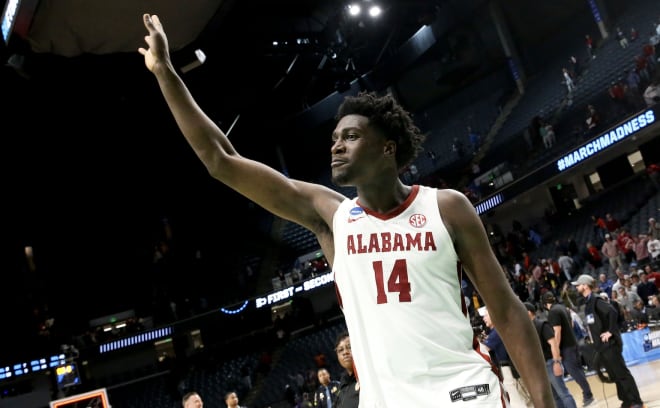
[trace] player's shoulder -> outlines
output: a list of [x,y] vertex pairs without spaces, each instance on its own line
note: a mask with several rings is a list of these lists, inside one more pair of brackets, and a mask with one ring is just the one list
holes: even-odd
[[465,194],[455,189],[449,188],[434,188],[438,195],[438,196],[448,200],[467,200],[467,198]]
[[457,213],[456,215],[465,213],[466,211],[474,212],[474,208],[466,195],[459,191],[454,189],[436,189],[436,196],[438,205],[442,212]]

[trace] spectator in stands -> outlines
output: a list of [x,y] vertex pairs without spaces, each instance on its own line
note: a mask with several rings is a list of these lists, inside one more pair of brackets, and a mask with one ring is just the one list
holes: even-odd
[[[660,239],[649,239],[647,246],[648,251],[651,262],[654,262],[660,259]],[[648,266],[650,265],[645,265]]]
[[621,81],[612,81],[608,89],[608,93],[610,97],[613,102],[613,109],[610,115],[614,117],[625,115],[630,109],[628,102],[626,98],[626,93],[624,85]]
[[579,61],[576,57],[572,55],[569,59],[570,68],[569,71],[574,82],[577,80],[581,73],[581,65]]
[[655,218],[652,217],[648,219],[649,228],[647,234],[651,240],[658,239],[660,239],[660,225],[658,225],[655,219]]
[[600,293],[606,293],[610,298],[612,295],[612,291],[614,283],[611,279],[609,279],[605,273],[601,273],[600,275],[599,273],[599,280],[598,284]]
[[634,42],[635,41],[639,38],[639,34],[637,30],[633,27],[632,28],[631,26],[629,38],[630,36],[630,42]]
[[616,233],[621,226],[621,224],[619,220],[610,213],[607,213],[605,217],[605,225],[607,229],[607,231],[611,234]]
[[595,242],[599,244],[605,241],[605,234],[608,233],[606,224],[605,223],[605,219],[598,215],[592,215],[591,218],[592,219],[594,235],[596,240]]
[[562,72],[563,82],[567,89],[567,91],[569,95],[573,93],[575,91],[576,87],[574,83],[573,79],[570,75],[567,68],[563,67],[565,68],[562,68]]
[[660,62],[660,33],[652,33],[654,34],[650,36],[649,40],[649,44],[653,45],[655,50],[655,54],[656,62]]
[[643,54],[639,54],[633,58],[635,68],[641,79],[643,83],[647,83],[651,80],[651,76],[649,70],[650,70],[647,59],[645,58]]
[[475,156],[479,150],[481,142],[481,138],[478,132],[474,130],[473,130],[471,126],[467,126],[468,138],[472,148],[472,152]]
[[459,159],[464,157],[465,153],[465,151],[463,143],[458,137],[455,137],[453,141],[452,147],[452,151],[457,155]]
[[550,123],[544,122],[539,130],[540,136],[541,134],[542,141],[546,149],[551,149],[556,142],[556,135],[553,127]]
[[653,73],[657,64],[655,57],[656,54],[655,47],[656,46],[649,42],[643,44],[642,49],[642,58],[646,59],[647,64],[647,68],[649,71],[649,73]]
[[647,312],[649,316],[649,320],[659,320],[660,318],[660,297],[659,295],[655,295],[650,297],[648,302],[649,308],[648,306]]
[[314,361],[317,368],[317,369],[326,368],[327,368],[327,359],[325,353],[322,352],[324,351],[319,350],[314,356]]
[[644,91],[643,96],[645,102],[647,107],[651,107],[660,101],[660,81],[656,78],[651,81]]
[[596,58],[595,51],[595,46],[593,40],[593,39],[589,34],[585,34],[585,42],[587,53],[587,54],[591,59],[595,59]]
[[610,294],[614,300],[615,299],[617,295],[618,289],[619,287],[624,286],[625,288],[625,279],[629,276],[624,273],[624,272],[622,267],[617,267],[614,272],[617,277],[617,279],[612,286],[612,293],[610,293]]
[[183,396],[182,400],[182,404],[183,408],[202,408],[204,404],[202,399],[200,395],[194,391],[190,391]]
[[341,374],[339,391],[333,403],[333,407],[340,408],[357,408],[359,404],[360,387],[355,375],[349,334],[343,331],[337,338],[335,349],[339,363],[345,371]]
[[647,265],[643,268],[647,274],[648,281],[653,282],[660,291],[660,272],[655,271],[651,266],[652,265]]
[[657,287],[654,282],[650,282],[648,279],[648,272],[644,270],[639,270],[638,274],[640,281],[637,285],[637,293],[645,304],[647,304],[652,295],[653,296],[658,295],[660,291]]
[[630,313],[631,321],[639,327],[643,327],[649,323],[649,317],[646,305],[640,298],[634,301],[633,307]]
[[635,69],[624,69],[624,81],[625,85],[628,90],[632,90],[636,98],[640,99],[643,103],[641,83],[641,79]]
[[308,392],[303,392],[302,397],[300,401],[295,407],[298,408],[310,408],[314,407],[313,403],[310,396]]
[[300,396],[304,390],[305,384],[305,376],[304,376],[302,371],[298,371],[293,374],[288,374],[289,379],[295,384],[294,391],[295,389],[296,396]]
[[616,31],[615,36],[620,45],[623,49],[628,48],[629,44],[628,40],[623,32],[620,27],[616,27]]
[[635,293],[637,293],[637,289],[640,282],[639,273],[643,270],[640,270],[636,272],[632,272],[630,275],[630,282],[626,284],[626,286],[630,291],[630,289],[634,290]]
[[626,227],[621,227],[616,239],[620,252],[626,264],[630,265],[634,261],[636,261],[635,252],[635,239],[630,233]]
[[590,242],[586,242],[586,250],[585,257],[589,266],[594,270],[600,268],[602,265],[602,259],[599,250]]
[[660,191],[660,165],[657,163],[652,163],[647,166],[646,171],[648,175],[656,190],[656,191]]
[[625,320],[630,320],[631,311],[635,302],[640,299],[636,292],[625,287],[626,286],[622,286],[617,289],[617,293],[616,300],[621,306],[624,314]]
[[542,245],[543,241],[543,240],[539,232],[538,232],[533,228],[530,227],[528,230],[528,234],[527,239],[532,245],[532,248],[538,248]]
[[586,129],[585,136],[588,136],[598,129],[598,127],[600,124],[600,115],[593,104],[587,104],[587,117],[585,121],[586,125]]
[[605,241],[601,248],[601,252],[608,260],[610,266],[613,271],[622,266],[621,252],[620,251],[616,241],[612,238],[609,233],[605,235]]
[[314,394],[312,399],[314,407],[327,408],[333,408],[333,402],[337,397],[341,386],[340,382],[336,380],[332,380],[329,371],[325,368],[320,368],[317,372],[318,380],[320,385],[319,385]]
[[286,383],[284,389],[284,398],[287,403],[292,407],[295,406],[297,397],[296,396],[296,392],[294,388],[288,383]]
[[642,267],[647,264],[650,260],[650,255],[648,251],[648,243],[649,239],[648,235],[644,233],[640,233],[637,238],[635,242],[634,253],[635,251],[636,267]]
[[553,291],[557,291],[559,287],[559,283],[561,280],[562,271],[557,261],[553,258],[549,257],[547,261],[549,268],[547,268],[548,273],[553,275],[553,278],[557,284],[556,286],[553,286]]
[[568,251],[565,251],[559,256],[557,261],[560,267],[564,277],[568,281],[572,281],[573,277],[575,263],[572,257],[569,256]]

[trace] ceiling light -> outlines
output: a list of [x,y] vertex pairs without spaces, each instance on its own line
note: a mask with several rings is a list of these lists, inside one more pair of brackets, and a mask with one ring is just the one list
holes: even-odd
[[348,6],[348,9],[349,15],[353,16],[357,16],[359,15],[361,11],[361,7],[357,4],[352,4]]
[[380,15],[382,11],[382,9],[378,6],[373,6],[369,8],[369,15],[372,17],[376,17]]

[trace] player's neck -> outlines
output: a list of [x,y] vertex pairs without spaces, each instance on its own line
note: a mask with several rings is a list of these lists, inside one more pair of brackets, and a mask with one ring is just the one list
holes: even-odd
[[364,187],[358,189],[358,201],[361,207],[366,208],[377,213],[385,214],[399,207],[410,195],[412,190],[411,186],[404,185],[399,179],[397,182],[389,186],[378,185],[374,186]]

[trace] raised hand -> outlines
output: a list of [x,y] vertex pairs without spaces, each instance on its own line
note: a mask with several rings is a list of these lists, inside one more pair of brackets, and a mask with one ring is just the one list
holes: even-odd
[[137,51],[145,57],[145,64],[148,69],[153,72],[157,68],[159,64],[170,64],[169,47],[167,37],[163,29],[163,27],[157,15],[143,14],[143,20],[144,24],[148,31],[148,35],[145,36],[145,41],[149,47],[148,49],[141,47]]

